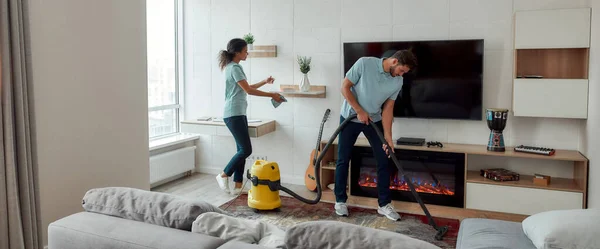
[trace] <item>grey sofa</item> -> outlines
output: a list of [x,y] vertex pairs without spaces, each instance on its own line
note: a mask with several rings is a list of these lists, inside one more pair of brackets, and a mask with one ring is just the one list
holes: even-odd
[[50,224],[48,228],[48,249],[80,249],[84,248],[103,249],[146,249],[150,248],[161,249],[264,249],[268,247],[259,246],[236,241],[231,241],[227,242],[222,239],[210,236],[177,229],[170,228],[127,219],[89,212],[81,212],[63,218]]
[[405,248],[420,249],[441,249],[425,241],[418,240],[402,234],[335,221],[319,221],[305,222],[295,225],[284,231],[266,223],[234,217],[203,201],[186,199],[172,195],[127,188],[109,188],[93,189],[87,192],[82,201],[84,211],[67,216],[50,224],[48,228],[48,249],[79,249],[83,248],[106,249],[226,249],[259,249],[274,248],[297,249],[347,249],[362,248],[366,242],[373,248],[401,249]]
[[523,231],[522,224],[518,222],[514,222],[477,218],[470,218],[462,220],[457,238],[456,249],[537,249],[532,242]]

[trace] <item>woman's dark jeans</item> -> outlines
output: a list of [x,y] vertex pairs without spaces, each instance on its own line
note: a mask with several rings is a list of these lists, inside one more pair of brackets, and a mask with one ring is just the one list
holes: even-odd
[[235,116],[224,118],[224,121],[229,130],[232,134],[235,140],[237,147],[237,152],[232,158],[226,167],[225,166],[224,173],[228,176],[234,175],[233,181],[239,183],[243,182],[243,178],[246,158],[252,154],[252,147],[248,130],[248,125],[247,118],[244,114],[240,116]]

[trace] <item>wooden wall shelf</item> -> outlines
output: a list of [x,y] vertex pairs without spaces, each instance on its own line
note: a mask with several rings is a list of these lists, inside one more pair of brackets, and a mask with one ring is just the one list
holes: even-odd
[[[514,151],[514,147],[506,147],[506,152],[493,152],[487,150],[485,145],[477,145],[444,143],[442,148],[437,147],[394,145],[395,149],[455,153],[465,154],[465,203],[464,208],[451,207],[426,204],[433,216],[464,219],[465,218],[489,218],[513,221],[521,221],[529,215],[546,210],[569,208],[587,208],[587,200],[588,172],[589,164],[588,159],[579,152],[574,150],[556,150],[555,155],[551,156],[532,154]],[[539,160],[554,160],[566,162],[555,167],[572,167],[572,177],[564,178],[552,176],[551,182],[548,186],[533,185],[533,176],[521,174],[520,181],[497,182],[480,176],[477,168],[469,169],[469,155],[489,156],[491,161],[496,157],[503,157]],[[336,168],[328,165],[337,159],[337,138],[323,157],[320,167],[321,177],[321,186],[327,186],[334,182]],[[419,204],[415,202],[393,200],[392,204],[399,210],[410,213],[423,214]],[[354,196],[348,191],[348,203],[356,205],[376,206],[377,198]],[[324,190],[322,198],[324,202],[335,202],[335,196],[331,190]],[[370,147],[368,140],[360,137],[354,145],[361,147]],[[323,140],[320,147],[325,148],[327,141]]]
[[[225,123],[220,119],[205,121],[191,120],[181,121],[181,128],[182,132],[197,134],[215,135],[219,132],[216,131],[217,128],[222,128],[227,129]],[[259,137],[275,131],[276,129],[276,124],[275,120],[260,120],[260,122],[252,122],[249,118],[248,129],[250,137]],[[225,131],[228,133],[230,131]]]
[[277,57],[277,46],[275,45],[254,45],[253,49],[248,51],[249,53],[249,58],[266,58]]
[[313,85],[311,86],[309,91],[307,92],[303,92],[299,90],[299,86],[297,85],[282,85],[281,84],[279,93],[286,97],[293,97],[314,98],[325,98],[326,96],[326,86],[319,86]]

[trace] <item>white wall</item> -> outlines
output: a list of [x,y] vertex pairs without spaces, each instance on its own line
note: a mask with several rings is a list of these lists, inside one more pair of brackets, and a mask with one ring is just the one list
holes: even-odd
[[[313,65],[309,77],[312,84],[328,86],[327,99],[295,98],[274,110],[266,98],[251,97],[248,112],[250,118],[270,118],[278,120],[277,132],[254,140],[254,155],[264,155],[280,164],[283,182],[301,181],[307,164],[310,151],[315,145],[319,124],[326,107],[333,111],[324,136],[328,137],[338,124],[341,99],[339,91],[343,73],[342,42],[364,41],[463,39],[477,38],[485,39],[484,80],[483,108],[512,108],[513,32],[513,12],[522,10],[590,7],[590,0],[459,0],[376,0],[370,1],[354,0],[185,0],[187,37],[185,38],[186,60],[186,88],[185,117],[191,119],[201,116],[221,116],[224,100],[224,83],[216,61],[218,50],[225,49],[228,40],[252,32],[257,40],[256,44],[274,44],[278,46],[278,57],[249,59],[241,64],[253,83],[272,75],[277,79],[271,89],[276,89],[278,84],[299,84],[301,77],[296,60],[296,55],[313,56]],[[567,119],[521,118],[510,116],[505,132],[505,142],[509,145],[529,144],[562,149],[580,149],[584,143],[580,141],[584,121]],[[414,136],[442,142],[484,144],[488,142],[489,130],[485,121],[453,121],[414,119],[395,119],[393,137]],[[235,142],[225,132],[202,137],[202,169],[211,172],[222,170],[235,151]]]
[[600,138],[600,107],[600,0],[592,0],[592,17],[590,61],[589,107],[587,123],[584,126],[584,134],[587,139],[584,139],[585,143],[585,155],[590,159],[589,180],[588,206],[592,208],[600,208],[600,163],[596,162],[600,159],[600,141],[597,139]]
[[31,39],[32,43],[34,101],[39,171],[40,205],[44,243],[48,240],[46,232],[48,224],[67,215],[82,211],[81,200],[87,190],[95,187],[122,186],[149,189],[146,60],[145,11],[145,1],[102,0],[66,0],[38,1],[30,0]]

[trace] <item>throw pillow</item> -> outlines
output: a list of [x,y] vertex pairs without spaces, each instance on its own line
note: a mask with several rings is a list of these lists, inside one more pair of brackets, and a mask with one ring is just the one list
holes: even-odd
[[264,247],[275,248],[284,248],[284,241],[285,232],[274,225],[263,222],[234,217],[219,213],[207,212],[197,217],[192,227],[192,232],[198,233],[220,238],[227,241],[237,241],[252,244],[256,244]]
[[122,187],[107,187],[105,188],[97,188],[89,190],[84,196],[82,205],[85,211],[98,213],[167,227],[172,228],[190,231],[192,223],[201,214],[207,212],[214,212],[223,213],[222,210],[202,200],[189,199],[182,197],[165,193],[154,192],[138,189]]
[[369,248],[410,249],[439,249],[441,248],[427,242],[412,238],[406,235],[378,229],[365,227],[348,223],[335,221],[312,221],[300,223],[288,229],[285,236],[285,243],[288,249],[353,249],[364,248],[367,244]]
[[556,248],[575,249],[600,249],[600,236],[597,235],[600,230],[600,209],[575,209],[573,210],[560,210],[543,212],[527,217],[522,223],[523,230],[526,235],[538,249]]

